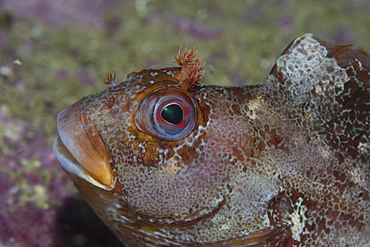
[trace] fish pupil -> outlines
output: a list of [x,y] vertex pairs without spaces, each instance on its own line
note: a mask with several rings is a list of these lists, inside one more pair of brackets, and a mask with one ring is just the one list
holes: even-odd
[[161,115],[163,119],[172,124],[176,125],[181,123],[183,119],[183,111],[181,107],[179,105],[175,104],[170,104],[163,108]]

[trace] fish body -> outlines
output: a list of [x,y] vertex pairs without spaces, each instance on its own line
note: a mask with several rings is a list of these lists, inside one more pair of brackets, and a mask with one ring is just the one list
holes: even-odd
[[152,68],[129,74],[126,81],[93,95],[85,97],[60,113],[57,122],[58,135],[53,145],[54,153],[79,190],[96,213],[126,246],[370,246],[370,240],[370,124],[370,58],[368,53],[357,45],[335,45],[306,34],[293,41],[278,60],[264,84],[239,87],[199,86],[203,64],[197,54],[189,50],[179,54],[176,67]]

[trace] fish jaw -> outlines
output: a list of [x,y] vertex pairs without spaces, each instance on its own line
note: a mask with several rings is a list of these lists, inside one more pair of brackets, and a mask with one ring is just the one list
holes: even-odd
[[59,113],[57,119],[57,128],[58,134],[53,143],[53,150],[56,157],[64,169],[69,173],[73,174],[82,179],[104,190],[112,190],[115,186],[116,180],[112,170],[112,161],[110,153],[107,149],[99,133],[85,114],[81,112],[77,106],[73,105]]

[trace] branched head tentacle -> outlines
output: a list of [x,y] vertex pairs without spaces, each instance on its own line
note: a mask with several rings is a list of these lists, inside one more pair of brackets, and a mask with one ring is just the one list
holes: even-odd
[[179,51],[177,55],[175,53],[175,59],[177,63],[181,68],[181,72],[175,75],[176,79],[180,80],[180,87],[186,89],[196,86],[198,82],[204,74],[203,68],[205,63],[203,61],[198,52],[193,49],[185,48],[184,51],[180,45]]
[[116,73],[112,74],[113,73],[109,73],[107,77],[103,82],[103,83],[107,85],[116,86],[115,79],[116,81]]

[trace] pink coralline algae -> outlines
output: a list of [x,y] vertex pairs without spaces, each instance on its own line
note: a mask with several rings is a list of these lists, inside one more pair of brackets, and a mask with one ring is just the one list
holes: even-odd
[[[56,224],[57,211],[60,206],[62,201],[67,197],[67,193],[66,189],[72,187],[59,168],[55,167],[55,158],[47,144],[47,137],[36,130],[27,122],[16,118],[9,118],[4,108],[0,113],[0,121],[4,131],[2,132],[1,141],[4,144],[0,149],[1,154],[0,195],[2,203],[0,205],[0,242],[6,246],[17,246],[22,244],[32,246],[53,246],[53,241],[55,232]],[[48,170],[56,174],[52,180]]]

